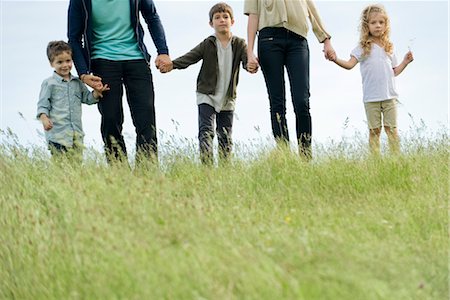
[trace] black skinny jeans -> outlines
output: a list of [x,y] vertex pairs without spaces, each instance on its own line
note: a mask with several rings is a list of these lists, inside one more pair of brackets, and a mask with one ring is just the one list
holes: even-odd
[[267,27],[260,30],[258,38],[258,54],[261,67],[265,80],[270,102],[271,119],[273,135],[278,142],[289,142],[289,137],[286,119],[286,97],[284,69],[286,67],[290,85],[293,105],[296,118],[296,124],[297,138],[300,148],[300,152],[310,157],[311,153],[311,119],[309,101],[310,94],[309,89],[309,47],[306,39],[284,28]]
[[[199,133],[198,135],[200,152],[200,157],[203,164],[213,164],[213,139],[215,135],[215,131],[217,132],[219,149],[219,158],[223,163],[229,159],[232,149],[232,135],[233,115],[233,111],[222,111],[218,113],[215,110],[210,104],[198,104],[198,111]],[[214,124],[216,121],[216,129],[214,129]]]
[[122,134],[124,115],[122,102],[123,90],[123,86],[125,86],[127,99],[131,114],[132,120],[136,130],[136,148],[137,158],[142,157],[154,158],[157,154],[157,137],[154,102],[154,89],[151,71],[145,60],[112,61],[103,59],[94,59],[92,63],[93,72],[102,78],[102,82],[109,85],[110,90],[103,93],[103,99],[100,100],[98,107],[102,117],[101,124],[101,130],[102,136],[105,146],[105,150],[108,160],[125,158],[127,154],[124,138]]

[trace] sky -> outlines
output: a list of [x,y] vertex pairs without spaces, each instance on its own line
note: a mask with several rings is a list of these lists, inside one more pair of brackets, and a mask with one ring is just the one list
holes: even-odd
[[[66,40],[68,0],[52,1],[26,1],[0,0],[0,35],[1,39],[0,62],[0,127],[2,131],[10,130],[17,135],[20,143],[26,146],[46,147],[42,126],[35,118],[37,101],[42,81],[51,75],[52,71],[45,54],[47,43],[52,40]],[[400,134],[413,131],[424,124],[430,133],[448,130],[449,104],[449,8],[448,1],[382,1],[391,19],[391,39],[395,47],[395,52],[400,61],[410,47],[416,59],[396,78],[399,95],[398,123]],[[358,64],[353,70],[345,70],[324,59],[321,47],[311,29],[308,36],[310,52],[311,111],[314,143],[324,144],[368,133],[362,98],[361,78]],[[152,67],[155,89],[155,103],[160,149],[168,142],[196,141],[197,129],[196,80],[201,62],[184,70],[175,70],[167,74],[160,74],[153,62]],[[155,0],[156,6],[164,27],[171,58],[174,59],[186,53],[214,31],[209,25],[208,14],[210,7],[219,1],[181,1]],[[250,74],[241,69],[233,131],[234,142],[243,145],[272,141],[268,97],[262,73]],[[325,27],[332,37],[332,44],[339,57],[346,58],[358,42],[358,28],[360,14],[364,7],[375,2],[361,1],[314,1]],[[86,145],[101,150],[100,117],[97,107],[83,105],[83,123]],[[247,17],[243,13],[243,1],[228,1],[234,10],[235,22],[232,31],[234,35],[246,38]],[[134,148],[135,134],[127,104],[124,98],[125,115],[124,134],[129,149]],[[291,140],[295,142],[295,118],[289,92],[287,98],[287,118]],[[145,41],[154,62],[156,51],[144,22],[146,34]],[[4,132],[0,142],[6,142]]]

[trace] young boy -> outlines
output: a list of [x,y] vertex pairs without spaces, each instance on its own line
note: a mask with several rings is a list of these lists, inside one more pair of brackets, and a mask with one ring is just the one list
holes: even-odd
[[[235,107],[236,89],[238,82],[240,62],[247,70],[247,46],[244,39],[232,35],[230,29],[234,22],[232,7],[225,3],[218,3],[211,8],[209,14],[209,23],[216,33],[208,37],[188,53],[174,60],[171,65],[161,66],[159,70],[163,73],[176,69],[184,69],[191,65],[203,60],[197,80],[197,95],[198,113],[200,157],[203,164],[213,164],[213,149],[212,142],[216,131],[218,136],[219,150],[219,157],[225,160],[229,159],[232,148],[232,134],[233,114]],[[216,130],[213,129],[216,118]]]
[[50,64],[55,69],[52,77],[45,79],[42,84],[37,109],[37,117],[42,123],[44,128],[50,151],[53,156],[69,152],[73,152],[78,159],[81,159],[84,132],[83,134],[81,119],[82,110],[81,103],[92,104],[97,103],[103,92],[109,90],[108,86],[99,84],[93,92],[90,92],[80,79],[71,75],[72,63],[72,51],[70,45],[63,41],[51,41],[47,47],[47,54]]

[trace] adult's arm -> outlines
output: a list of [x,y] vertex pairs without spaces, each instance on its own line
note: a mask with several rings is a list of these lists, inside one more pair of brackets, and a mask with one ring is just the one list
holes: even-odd
[[258,69],[259,65],[258,60],[254,53],[254,47],[256,38],[256,34],[258,29],[259,20],[259,16],[256,14],[249,14],[248,18],[247,33],[247,70],[250,72],[254,72]]
[[336,59],[336,55],[334,50],[331,44],[330,38],[331,38],[330,34],[326,31],[320,17],[318,12],[313,2],[314,1],[307,1],[308,13],[309,17],[312,27],[314,33],[319,42],[324,44],[324,48],[323,53],[324,51],[325,58],[332,61]]
[[313,2],[314,1],[306,1],[307,5],[309,18],[312,26],[313,31],[316,37],[320,43],[323,43],[326,39],[330,39],[331,38],[330,34],[326,31],[318,12]]
[[68,12],[68,42],[72,48],[72,54],[74,63],[76,68],[79,75],[86,74],[90,72],[88,65],[88,61],[86,49],[83,46],[82,40],[85,29],[85,17],[83,5],[81,0],[70,0]]
[[141,0],[139,5],[140,10],[144,19],[146,22],[153,41],[157,50],[158,55],[168,55],[169,53],[168,47],[166,41],[165,32],[153,1],[151,0]]

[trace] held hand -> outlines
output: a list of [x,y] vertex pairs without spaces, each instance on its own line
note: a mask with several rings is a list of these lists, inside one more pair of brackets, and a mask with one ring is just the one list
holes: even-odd
[[158,70],[159,69],[164,69],[169,68],[168,65],[169,67],[172,63],[171,59],[170,59],[169,55],[165,54],[161,54],[157,56],[155,60],[155,64]]
[[323,51],[326,59],[331,61],[335,61],[336,59],[336,54],[334,49],[333,48],[329,39],[326,39],[324,42],[324,49]]
[[335,62],[337,58],[337,54],[333,51],[330,55],[329,53],[328,59],[329,61],[334,62]]
[[94,90],[94,96],[96,99],[101,98],[103,98],[103,92],[111,90],[110,89],[108,85],[108,84],[103,85],[103,83],[101,86],[97,86]]
[[103,85],[102,82],[102,78],[94,75],[92,74],[84,74],[80,76],[81,81],[89,86],[94,89],[101,89]]
[[259,63],[258,59],[254,54],[253,52],[249,52],[247,56],[248,56],[247,68],[248,72],[252,73],[253,74],[257,72],[259,67]]
[[408,51],[405,56],[404,58],[404,62],[407,64],[411,63],[414,59],[413,54],[411,51]]
[[171,61],[170,64],[160,65],[159,69],[161,73],[167,73],[173,70],[173,64]]

